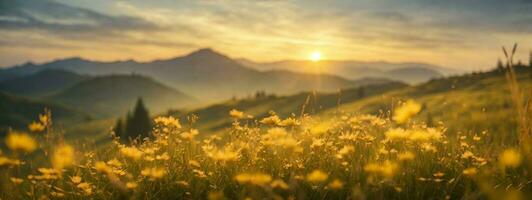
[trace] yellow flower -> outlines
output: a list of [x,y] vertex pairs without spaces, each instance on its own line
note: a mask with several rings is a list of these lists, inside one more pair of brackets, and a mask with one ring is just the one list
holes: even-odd
[[393,177],[397,172],[399,168],[399,166],[395,163],[387,160],[383,163],[371,163],[364,166],[364,171],[368,172],[369,173],[378,174],[383,176],[389,178]]
[[182,138],[186,140],[193,140],[195,136],[199,134],[199,131],[196,129],[191,129],[190,131],[181,133],[180,136]]
[[280,124],[281,120],[280,119],[277,115],[274,114],[270,116],[262,119],[260,122],[261,123],[267,125],[276,125]]
[[37,143],[33,138],[28,135],[24,133],[14,132],[10,132],[7,137],[6,140],[6,144],[8,148],[15,151],[17,150],[21,150],[27,152],[33,152],[37,147]]
[[54,168],[59,169],[63,169],[63,168],[71,166],[74,162],[74,149],[69,145],[64,144],[56,148],[52,156],[52,164]]
[[467,168],[463,170],[463,174],[467,176],[473,176],[477,174],[478,172],[478,170],[476,168],[472,167],[468,168]]
[[23,179],[18,178],[14,177],[10,177],[10,181],[14,183],[15,184],[21,184],[23,181]]
[[337,179],[333,180],[333,181],[329,183],[328,187],[333,190],[338,190],[343,188],[344,184],[343,182]]
[[420,111],[421,111],[421,105],[413,100],[408,100],[399,107],[394,110],[393,120],[399,124],[403,124],[407,122],[415,115]]
[[80,176],[74,176],[70,178],[72,183],[76,184],[81,183],[82,180]]
[[126,188],[131,189],[133,189],[137,187],[139,185],[135,182],[127,182],[126,184]]
[[278,179],[273,181],[272,181],[270,185],[273,188],[277,188],[285,190],[289,189],[289,188],[288,184],[283,181],[284,180]]
[[315,170],[308,174],[306,178],[307,180],[308,181],[312,183],[317,183],[322,182],[326,180],[327,180],[328,176],[327,174],[320,170]]
[[106,173],[110,173],[112,170],[105,162],[99,161],[95,163],[95,169],[100,172]]
[[155,117],[154,121],[157,125],[158,124],[168,127],[179,129],[181,128],[181,125],[178,119],[174,119],[176,118],[169,116],[171,117],[164,117],[160,116],[156,118]]
[[263,173],[242,173],[235,176],[235,179],[238,183],[243,184],[261,185],[265,185],[271,182],[272,179],[271,176]]
[[143,154],[144,153],[137,148],[135,147],[123,147],[121,148],[120,149],[120,153],[127,157],[131,158],[135,160],[137,160],[141,158]]
[[40,132],[44,130],[45,128],[46,127],[42,124],[38,122],[33,122],[28,125],[28,129],[32,132]]
[[156,168],[145,168],[145,169],[141,171],[141,175],[145,176],[146,177],[150,178],[150,180],[153,180],[158,179],[163,177],[165,173],[164,169]]
[[390,140],[394,140],[405,139],[409,137],[409,133],[403,129],[401,128],[393,128],[388,130],[387,130],[384,134],[387,139]]
[[514,168],[518,167],[521,164],[522,158],[521,154],[515,149],[505,149],[499,156],[499,164],[503,167],[507,167]]
[[229,113],[229,115],[233,118],[237,119],[241,119],[244,118],[244,112],[236,110],[237,109],[232,109]]
[[411,160],[413,160],[415,158],[415,154],[411,153],[413,152],[407,151],[402,153],[401,153],[397,155],[398,159],[402,161]]
[[280,126],[297,126],[301,124],[301,122],[296,119],[292,117],[288,117],[290,118],[287,118],[279,123]]

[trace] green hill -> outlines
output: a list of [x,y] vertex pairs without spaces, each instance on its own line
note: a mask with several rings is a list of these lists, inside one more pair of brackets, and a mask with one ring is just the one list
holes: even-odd
[[0,82],[0,91],[4,91],[13,94],[22,96],[33,97],[41,97],[53,94],[69,87],[73,86],[75,84],[87,79],[88,77],[79,75],[69,71],[52,69],[45,69],[37,73]]
[[131,109],[137,98],[142,97],[152,113],[161,112],[171,108],[180,108],[189,105],[194,102],[194,99],[176,90],[161,84],[150,78],[138,75],[112,75],[98,77],[83,81],[59,93],[48,98],[51,100],[57,102],[86,111],[92,113],[97,117],[103,118],[121,116]]
[[91,118],[90,116],[82,112],[51,103],[31,100],[21,97],[14,96],[0,92],[0,135],[3,135],[9,127],[14,128],[25,128],[31,122],[38,119],[38,115],[42,113],[45,108],[51,109],[55,123],[56,124],[66,124],[83,122]]
[[278,115],[286,117],[292,114],[300,115],[305,104],[305,113],[310,113],[315,114],[328,109],[336,107],[340,104],[379,95],[385,92],[405,87],[405,84],[397,82],[386,83],[364,86],[344,90],[334,93],[320,93],[306,92],[288,96],[263,95],[252,98],[237,100],[233,100],[186,112],[175,111],[171,111],[166,114],[179,117],[184,120],[188,115],[194,114],[199,116],[198,125],[200,130],[205,131],[215,131],[225,127],[231,124],[231,119],[227,116],[230,110],[235,109],[243,111],[256,117],[264,117],[268,115],[270,111],[275,111]]
[[[516,116],[510,94],[507,80],[505,76],[505,72],[493,70],[489,72],[481,73],[477,73],[434,80],[428,82],[420,85],[403,88],[385,93],[381,95],[367,98],[341,105],[339,109],[343,111],[350,112],[370,113],[374,114],[385,113],[401,100],[410,99],[414,99],[423,105],[423,111],[417,116],[417,120],[424,121],[430,124],[435,124],[440,122],[445,122],[448,132],[453,134],[459,131],[471,131],[478,133],[485,131],[495,134],[499,134],[501,137],[499,142],[503,142],[508,139],[505,135],[515,133],[516,127]],[[524,94],[526,99],[530,102],[532,87],[532,67],[520,67],[516,69],[519,85]],[[327,110],[323,115],[331,114],[335,110]]]

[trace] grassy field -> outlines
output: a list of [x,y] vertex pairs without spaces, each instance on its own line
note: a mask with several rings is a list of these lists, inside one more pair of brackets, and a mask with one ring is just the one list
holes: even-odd
[[[88,131],[110,126],[113,120],[103,120],[63,130],[52,126],[50,115],[45,113],[32,123],[27,132],[11,131],[6,138],[6,147],[0,156],[0,199],[347,199],[526,199],[532,195],[532,160],[530,152],[530,137],[519,137],[516,120],[517,116],[504,74],[499,71],[479,74],[453,77],[414,86],[399,85],[377,89],[366,89],[363,93],[355,89],[338,98],[338,94],[303,94],[285,97],[265,97],[260,99],[229,102],[186,113],[173,113],[176,117],[158,117],[154,119],[153,137],[126,144],[120,143],[118,137],[108,141],[109,135],[99,134],[88,137],[93,143],[78,139],[80,135],[87,137]],[[530,69],[517,69],[517,79],[526,100],[532,87]],[[278,109],[277,113],[267,111]]]

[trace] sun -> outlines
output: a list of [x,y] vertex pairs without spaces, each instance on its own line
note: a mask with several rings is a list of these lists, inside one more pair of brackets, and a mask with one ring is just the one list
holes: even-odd
[[311,61],[316,62],[320,61],[321,59],[321,53],[318,51],[314,51],[310,54],[309,58]]

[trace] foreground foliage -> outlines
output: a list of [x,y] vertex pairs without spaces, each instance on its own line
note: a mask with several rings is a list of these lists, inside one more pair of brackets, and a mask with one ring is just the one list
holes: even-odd
[[409,99],[393,112],[393,116],[356,115],[347,113],[337,113],[336,117],[325,119],[308,116],[280,118],[274,113],[264,119],[256,119],[238,110],[232,110],[229,114],[235,121],[223,134],[199,137],[199,132],[192,128],[184,128],[178,120],[171,117],[159,117],[154,120],[155,126],[150,137],[125,146],[116,136],[111,147],[96,151],[90,151],[64,142],[61,136],[52,130],[50,113],[43,114],[38,121],[30,124],[28,128],[33,134],[11,131],[6,139],[6,145],[10,150],[0,155],[1,199],[128,199],[224,199],[264,198],[283,199],[334,199],[338,198],[373,199],[451,199],[464,198],[523,199],[532,194],[530,167],[530,157],[517,146],[492,146],[490,142],[494,133],[447,133],[442,124],[430,128],[425,124],[410,120],[422,107]]

